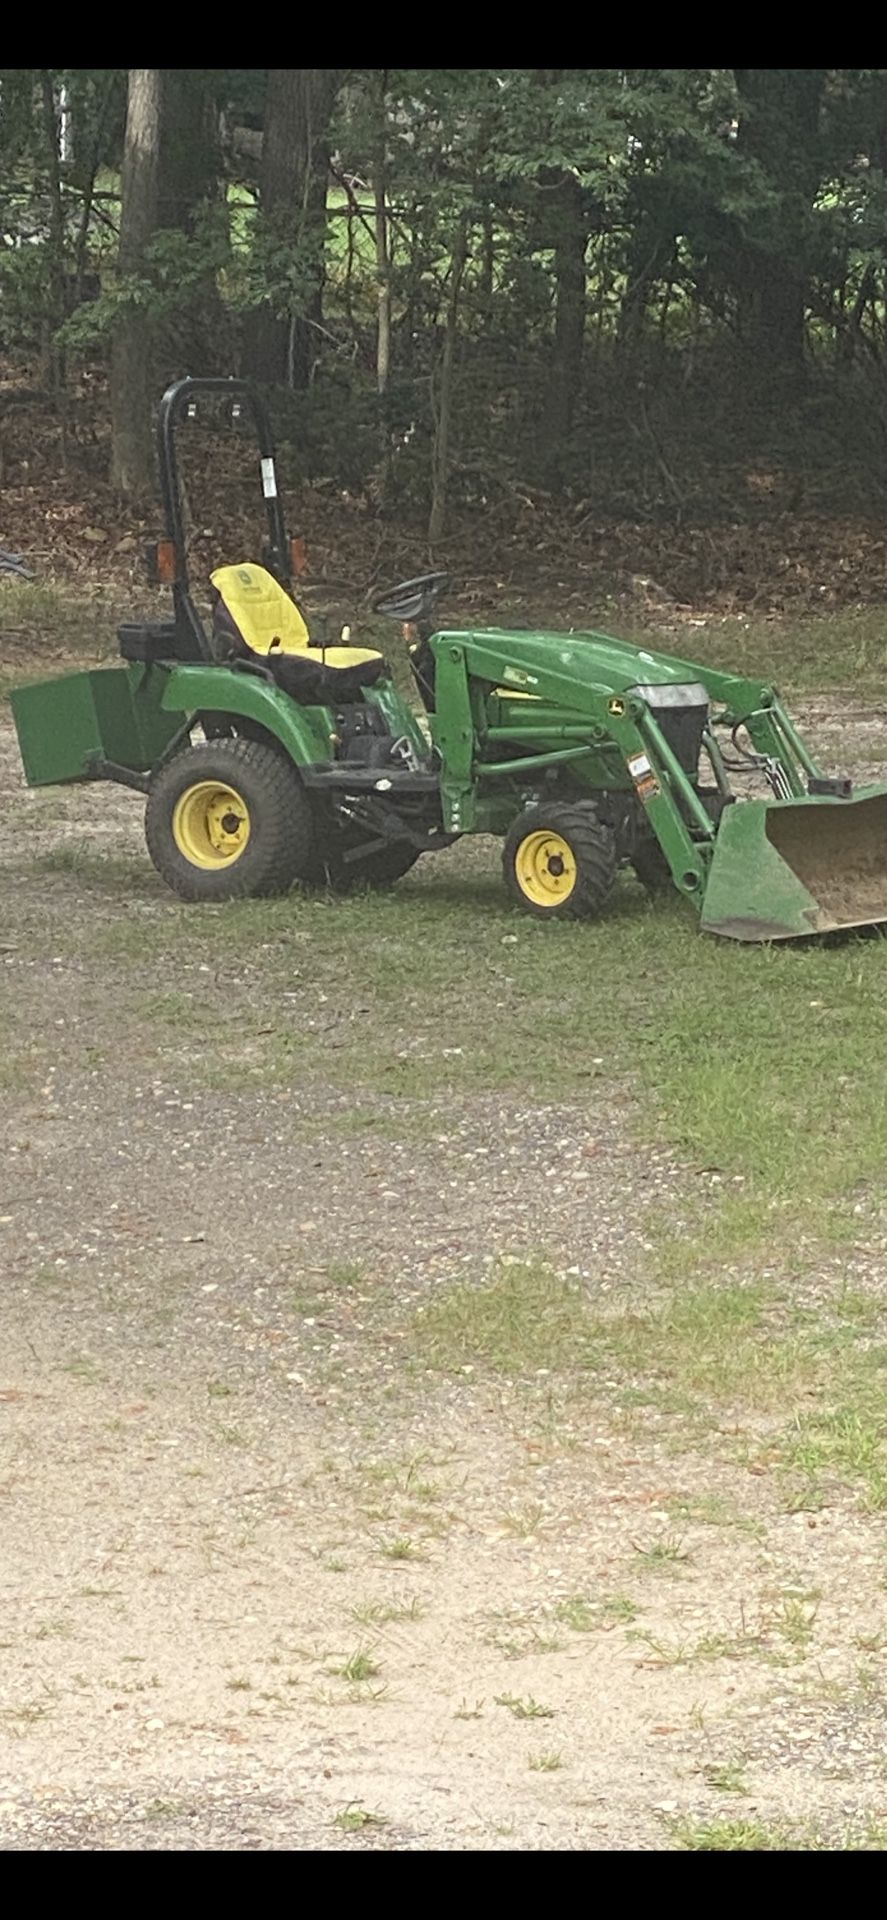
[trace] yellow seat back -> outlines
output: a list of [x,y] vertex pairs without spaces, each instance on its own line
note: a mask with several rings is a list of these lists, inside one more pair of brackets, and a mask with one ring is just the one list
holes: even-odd
[[309,632],[300,611],[276,579],[263,567],[250,563],[220,567],[211,574],[210,579],[243,640],[255,654],[266,655],[272,650],[290,654],[302,651],[309,646]]

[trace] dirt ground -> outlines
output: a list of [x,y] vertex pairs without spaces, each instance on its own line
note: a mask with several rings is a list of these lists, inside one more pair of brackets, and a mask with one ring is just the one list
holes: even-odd
[[[826,1846],[854,1844],[886,1817],[883,1699],[870,1677],[885,1637],[883,1518],[855,1504],[797,1512],[754,1466],[713,1460],[691,1433],[682,1447],[653,1411],[633,1420],[612,1398],[561,1399],[545,1379],[433,1370],[414,1343],[423,1305],[451,1287],[542,1248],[602,1303],[645,1295],[650,1212],[680,1220],[687,1175],[664,1145],[643,1152],[626,1126],[625,1093],[598,1080],[588,1100],[544,1101],[477,1087],[449,1095],[444,1120],[430,1094],[372,1100],[328,1073],[330,1035],[319,1016],[307,1070],[267,1082],[213,1069],[214,1021],[262,1018],[264,963],[186,955],[191,985],[212,995],[203,1023],[158,1005],[182,981],[181,914],[146,867],[137,797],[105,789],[26,794],[8,721],[0,733],[2,848],[0,1455],[0,1840],[6,1849],[656,1850],[727,1819],[774,1836],[812,1832]],[[868,715],[867,774],[887,755],[882,716]],[[359,981],[325,979],[324,1005],[359,994]],[[453,885],[475,851],[441,856]],[[312,1025],[325,954],[311,953]],[[834,726],[822,748],[839,761],[842,735]]]

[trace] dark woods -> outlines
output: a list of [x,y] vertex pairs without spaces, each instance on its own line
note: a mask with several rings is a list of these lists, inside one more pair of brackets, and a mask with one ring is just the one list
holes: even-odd
[[842,486],[882,494],[887,480],[887,70],[7,70],[0,73],[0,353],[51,398],[64,442],[71,394],[87,373],[111,418],[110,478],[128,500],[152,490],[151,406],[163,382],[181,372],[243,372],[269,388],[296,477],[359,493],[371,511],[424,523],[433,549],[453,512],[487,511],[525,491],[683,521],[717,512],[725,462],[743,461],[746,487],[768,489],[773,471],[792,474],[782,505],[800,504],[816,477],[845,456]]

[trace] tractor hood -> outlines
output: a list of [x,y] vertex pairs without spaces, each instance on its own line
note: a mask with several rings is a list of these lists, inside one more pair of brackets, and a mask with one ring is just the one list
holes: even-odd
[[[533,692],[534,675],[562,675],[573,684],[617,695],[638,691],[652,704],[703,704],[708,697],[696,667],[598,632],[515,632],[505,629],[486,629],[479,632],[451,632],[435,635],[435,651],[448,641],[470,645],[473,665],[487,649],[491,656],[490,677],[504,688]],[[670,699],[656,702],[656,689],[674,689]]]

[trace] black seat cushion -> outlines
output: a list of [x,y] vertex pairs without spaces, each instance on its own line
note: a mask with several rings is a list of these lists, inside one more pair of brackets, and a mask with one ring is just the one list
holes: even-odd
[[337,705],[360,697],[361,690],[376,683],[385,670],[385,660],[380,656],[353,665],[340,667],[326,665],[320,650],[286,654],[270,652],[266,657],[265,663],[279,686],[293,699],[305,705]]

